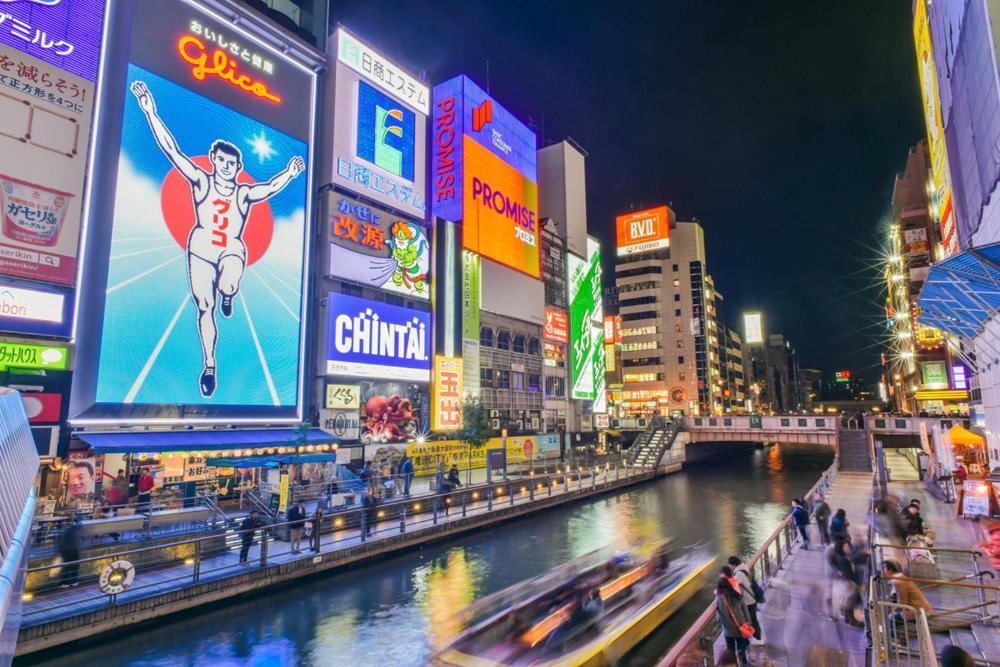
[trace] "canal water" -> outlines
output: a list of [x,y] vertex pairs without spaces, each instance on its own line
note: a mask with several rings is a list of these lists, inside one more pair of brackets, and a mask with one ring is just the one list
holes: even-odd
[[[778,446],[744,452],[721,461],[708,462],[615,495],[548,511],[506,525],[327,576],[285,586],[243,602],[170,619],[138,629],[126,629],[92,647],[75,647],[37,665],[130,665],[150,667],[225,666],[300,666],[398,667],[426,665],[435,646],[455,632],[453,614],[476,599],[542,573],[570,559],[607,545],[623,546],[672,536],[679,545],[706,541],[719,556],[752,553],[786,515],[790,499],[806,492],[832,462],[832,450],[824,446]],[[628,665],[653,665],[712,599],[708,589],[632,653]]]

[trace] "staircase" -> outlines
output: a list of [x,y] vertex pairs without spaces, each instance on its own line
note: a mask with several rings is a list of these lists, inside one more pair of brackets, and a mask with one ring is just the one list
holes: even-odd
[[654,420],[647,429],[636,438],[629,451],[629,464],[645,468],[655,468],[666,450],[670,448],[681,429],[681,419],[667,424],[660,420]]
[[849,472],[872,472],[872,465],[868,438],[865,430],[842,429],[839,432],[839,470]]

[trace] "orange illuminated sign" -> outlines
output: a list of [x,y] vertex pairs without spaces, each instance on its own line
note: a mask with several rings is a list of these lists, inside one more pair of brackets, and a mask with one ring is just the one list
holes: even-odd
[[616,218],[617,234],[617,256],[623,256],[665,248],[669,247],[669,209],[665,206],[621,215]]
[[432,430],[437,431],[455,430],[461,427],[462,421],[461,399],[463,390],[463,363],[461,358],[436,356],[434,368],[432,423]]
[[539,234],[537,185],[466,134],[463,138],[464,164],[463,247],[537,279],[540,275]]
[[543,337],[548,340],[563,343],[569,343],[569,321],[568,314],[564,311],[547,307],[545,309],[545,324],[543,328]]
[[229,57],[224,50],[217,48],[209,55],[206,46],[199,38],[192,35],[185,35],[178,40],[177,48],[181,58],[192,66],[192,76],[199,81],[204,81],[208,75],[213,75],[249,94],[280,104],[283,100],[268,89],[265,83],[252,80],[247,74],[237,74],[237,62]]

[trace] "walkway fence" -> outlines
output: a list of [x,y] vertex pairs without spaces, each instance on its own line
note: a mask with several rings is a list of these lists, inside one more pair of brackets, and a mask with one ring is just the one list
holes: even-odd
[[[714,657],[715,646],[721,635],[721,629],[716,618],[715,604],[711,603],[688,630],[659,663],[659,667],[671,667],[681,664],[687,666],[716,664]],[[747,563],[753,576],[765,590],[772,578],[776,576],[799,533],[788,516],[772,533]],[[837,464],[836,460],[803,498],[809,505],[817,493],[825,494],[837,476]]]
[[21,618],[21,597],[25,579],[25,573],[32,520],[34,515],[36,500],[33,486],[39,463],[38,457],[19,393],[11,389],[0,388],[0,665],[8,665],[12,660]]

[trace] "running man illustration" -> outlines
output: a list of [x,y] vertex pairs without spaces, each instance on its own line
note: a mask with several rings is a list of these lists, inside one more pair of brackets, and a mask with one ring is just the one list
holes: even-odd
[[228,319],[233,313],[233,302],[245,270],[247,253],[242,237],[252,206],[276,195],[305,170],[303,157],[294,156],[284,170],[265,182],[254,184],[236,183],[243,166],[241,150],[233,143],[220,139],[213,141],[209,153],[212,171],[207,173],[180,150],[175,139],[157,113],[154,99],[145,82],[134,81],[131,90],[148,122],[157,145],[169,161],[190,184],[194,207],[195,221],[187,239],[186,250],[190,292],[198,313],[197,324],[203,352],[203,369],[199,381],[200,393],[207,398],[214,394],[217,384],[216,351],[218,335],[215,313],[218,293],[219,311]]
[[421,271],[421,259],[427,248],[426,241],[422,237],[418,229],[401,220],[391,226],[389,243],[391,250],[391,255],[398,265],[392,276],[393,283],[398,286],[405,286],[421,295],[426,289],[427,274]]

